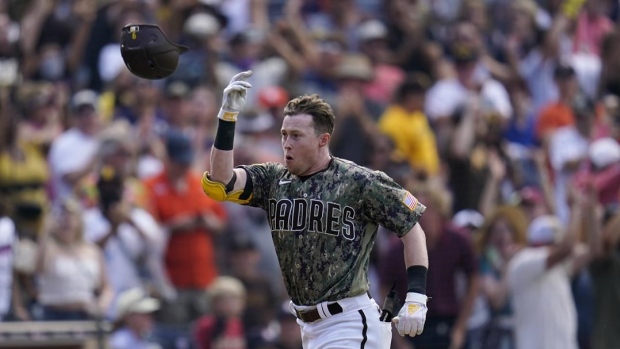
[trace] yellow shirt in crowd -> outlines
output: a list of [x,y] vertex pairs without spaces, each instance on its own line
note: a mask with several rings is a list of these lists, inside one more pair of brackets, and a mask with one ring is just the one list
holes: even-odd
[[46,159],[36,145],[23,143],[19,145],[23,155],[23,160],[19,161],[14,160],[7,152],[0,153],[0,194],[9,206],[11,218],[15,221],[18,231],[23,234],[30,235],[37,235],[41,233],[44,213],[48,208],[48,200],[46,186],[49,176]]
[[410,113],[400,106],[390,106],[385,111],[381,117],[379,123],[380,130],[389,136],[394,142],[397,150],[404,155],[411,165],[416,171],[423,171],[430,175],[438,174],[440,167],[440,161],[437,149],[435,136],[429,124],[427,117],[420,111]]

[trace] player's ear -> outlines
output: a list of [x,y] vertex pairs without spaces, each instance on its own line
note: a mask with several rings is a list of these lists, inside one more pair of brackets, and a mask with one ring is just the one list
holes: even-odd
[[329,139],[330,141],[331,136],[329,133],[325,133],[319,136],[319,146],[327,146],[329,143]]

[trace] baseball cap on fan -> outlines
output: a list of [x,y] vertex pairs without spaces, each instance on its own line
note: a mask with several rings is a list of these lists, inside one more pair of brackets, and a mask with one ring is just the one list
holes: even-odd
[[454,215],[452,222],[454,225],[460,228],[478,229],[481,228],[484,223],[484,216],[476,210],[469,209],[465,209],[458,212]]
[[471,43],[463,41],[455,41],[450,47],[449,51],[452,58],[457,66],[461,66],[472,63],[476,62],[479,58],[480,54],[479,50]]
[[190,87],[186,83],[182,81],[171,81],[165,88],[165,94],[166,98],[173,99],[177,98],[182,99],[188,97],[191,91]]
[[194,151],[192,143],[189,137],[183,133],[179,131],[175,130],[170,130],[166,136],[166,149],[169,159],[174,162],[185,165],[189,165],[193,162],[194,158]]
[[366,56],[362,54],[347,54],[342,59],[340,63],[335,67],[334,76],[336,79],[349,80],[372,81],[374,77],[374,71],[370,59]]
[[81,90],[74,94],[71,100],[71,108],[74,113],[78,114],[85,110],[89,108],[94,111],[98,111],[98,106],[99,98],[96,92],[86,89],[85,90]]
[[365,42],[375,40],[380,40],[387,39],[388,31],[387,27],[380,21],[376,19],[372,19],[367,21],[366,21],[359,25],[357,32],[360,41]]
[[592,143],[589,147],[588,152],[589,158],[592,163],[596,169],[603,169],[608,166],[620,162],[620,144],[614,139],[609,137],[605,137],[597,140]]
[[560,221],[556,216],[550,215],[543,215],[534,219],[529,225],[527,237],[529,245],[538,246],[559,243],[562,239],[564,234],[564,230]]
[[209,13],[201,12],[203,13],[196,13],[190,16],[185,22],[183,26],[183,31],[187,34],[199,38],[204,39],[213,35],[217,34],[221,29],[221,25],[215,16]]

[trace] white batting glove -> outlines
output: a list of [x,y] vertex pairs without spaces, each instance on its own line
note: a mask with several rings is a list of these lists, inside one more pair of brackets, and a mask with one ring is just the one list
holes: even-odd
[[227,121],[236,121],[238,113],[244,109],[246,99],[247,89],[253,87],[246,80],[254,73],[250,70],[236,74],[233,78],[232,78],[228,86],[224,89],[223,94],[222,106],[218,114],[218,118]]
[[428,297],[419,293],[408,292],[407,294],[405,303],[396,317],[392,321],[396,326],[398,333],[402,336],[408,335],[412,337],[420,334],[423,332],[424,324],[426,319],[427,309],[426,303]]

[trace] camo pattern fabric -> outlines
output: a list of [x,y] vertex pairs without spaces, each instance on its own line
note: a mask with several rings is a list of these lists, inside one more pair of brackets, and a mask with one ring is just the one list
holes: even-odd
[[333,301],[362,294],[368,291],[367,272],[370,252],[373,247],[379,224],[401,236],[407,233],[416,224],[426,208],[407,191],[382,172],[374,171],[343,159],[333,158],[327,169],[306,178],[301,178],[289,173],[284,164],[268,163],[243,166],[253,183],[253,197],[249,205],[262,208],[267,212],[274,242],[285,284],[291,298],[296,305],[315,305],[324,301]]

